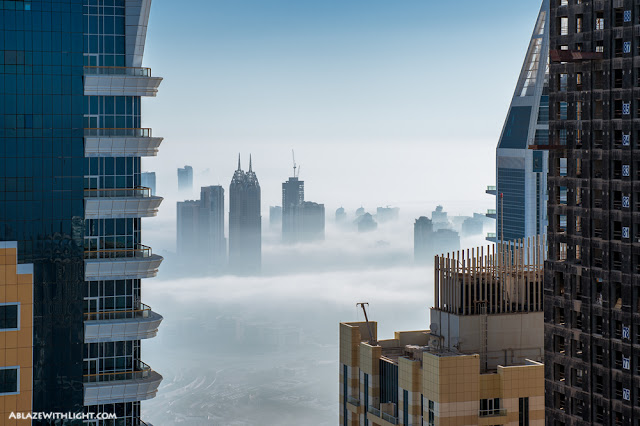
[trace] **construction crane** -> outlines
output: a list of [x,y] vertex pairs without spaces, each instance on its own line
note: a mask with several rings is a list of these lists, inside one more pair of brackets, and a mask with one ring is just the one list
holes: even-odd
[[369,334],[369,344],[372,346],[377,346],[378,344],[376,339],[373,334],[371,326],[368,319],[367,313],[365,307],[365,305],[369,306],[369,302],[361,302],[356,304],[356,307],[361,306],[364,314]]

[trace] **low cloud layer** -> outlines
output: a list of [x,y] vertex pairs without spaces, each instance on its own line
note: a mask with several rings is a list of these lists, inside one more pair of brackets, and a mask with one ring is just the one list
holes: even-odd
[[[413,213],[408,213],[395,222],[381,224],[376,232],[360,234],[350,227],[340,227],[328,221],[326,240],[318,243],[284,246],[279,243],[278,233],[266,224],[263,242],[263,275],[258,277],[241,277],[231,276],[207,277],[200,274],[172,270],[172,235],[163,227],[146,226],[144,231],[155,236],[167,259],[158,277],[143,282],[143,301],[164,317],[158,336],[143,343],[142,359],[163,375],[164,380],[156,398],[143,404],[143,418],[156,424],[219,425],[334,425],[338,418],[337,392],[338,380],[338,330],[340,321],[363,321],[362,311],[356,307],[356,302],[369,302],[369,319],[378,322],[379,338],[393,338],[393,331],[429,328],[429,310],[433,302],[433,268],[429,265],[416,265],[413,260]],[[462,241],[462,247],[483,244],[482,235]]]

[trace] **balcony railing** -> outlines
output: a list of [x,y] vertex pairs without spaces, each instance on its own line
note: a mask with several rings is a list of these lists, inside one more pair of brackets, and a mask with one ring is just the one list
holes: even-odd
[[151,77],[151,69],[143,67],[126,67],[104,66],[84,66],[84,75],[115,75],[128,76]]
[[398,418],[389,414],[382,412],[382,419],[383,419],[390,423],[394,425],[397,425],[398,423]]
[[140,309],[97,312],[85,313],[84,315],[86,321],[119,320],[120,319],[148,318],[152,308],[142,303]]
[[83,377],[85,383],[91,383],[108,382],[128,380],[140,380],[148,377],[153,370],[148,365],[141,361],[138,361],[137,370],[126,372],[118,372],[94,374],[85,374]]
[[143,198],[151,196],[151,189],[147,187],[139,187],[135,188],[125,188],[103,189],[84,189],[84,198],[107,198],[111,197],[130,198]]
[[152,137],[152,132],[150,128],[85,128],[84,133],[85,137]]
[[496,209],[487,209],[487,213],[485,214],[490,215],[496,215],[497,213]]
[[495,186],[487,186],[487,189],[485,190],[490,191],[496,191],[497,189],[497,187]]
[[390,423],[396,425],[398,424],[398,418],[389,414],[382,412],[378,409],[372,406],[368,406],[368,412],[380,418],[381,418]]
[[360,400],[356,398],[351,396],[347,396],[347,402],[357,407],[360,406]]
[[150,247],[139,244],[138,248],[132,249],[118,249],[120,248],[112,249],[88,250],[84,250],[84,259],[104,259],[127,258],[148,258],[152,256],[152,250]]
[[479,410],[479,412],[478,416],[481,417],[489,417],[506,416],[507,414],[507,410],[505,409],[489,409],[485,410]]

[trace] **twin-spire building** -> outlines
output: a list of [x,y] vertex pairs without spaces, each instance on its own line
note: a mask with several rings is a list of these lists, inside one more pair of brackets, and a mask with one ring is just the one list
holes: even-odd
[[250,156],[249,167],[247,173],[241,169],[240,157],[238,161],[238,167],[230,183],[229,194],[229,265],[232,272],[242,274],[259,272],[261,268],[261,245],[262,241],[261,210],[261,191],[258,179],[252,167],[252,161]]

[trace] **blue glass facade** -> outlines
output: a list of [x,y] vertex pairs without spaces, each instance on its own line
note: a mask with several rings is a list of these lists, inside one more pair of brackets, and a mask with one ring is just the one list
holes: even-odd
[[[136,372],[148,367],[140,361],[140,339],[133,338],[84,342],[86,319],[113,318],[127,309],[134,318],[142,309],[139,275],[127,272],[112,276],[93,275],[95,281],[85,281],[85,267],[92,262],[120,258],[139,260],[151,256],[150,249],[141,246],[141,216],[149,214],[117,211],[91,213],[85,220],[86,197],[109,201],[121,197],[144,197],[140,184],[141,155],[136,152],[87,152],[90,138],[123,135],[135,138],[149,137],[149,132],[141,131],[141,91],[97,89],[89,84],[99,76],[116,74],[134,78],[151,77],[145,70],[126,63],[125,15],[128,10],[133,24],[145,21],[140,6],[121,0],[36,0],[28,2],[0,1],[0,241],[17,241],[19,263],[34,263],[33,410],[45,412],[117,412],[123,424],[139,424],[140,402],[132,398],[116,404],[92,405],[85,400],[85,382],[108,382],[122,377],[121,372]],[[134,43],[144,43],[144,38],[137,38]],[[156,386],[162,378],[157,373]]]
[[531,106],[519,106],[517,107],[512,107],[506,122],[504,132],[497,148],[520,149],[527,149],[527,138],[529,130],[531,115]]
[[83,344],[83,258],[84,216],[83,193],[84,164],[83,123],[83,11],[81,0],[34,0],[29,3],[1,1],[0,23],[0,241],[18,241],[19,262],[34,264],[34,336],[33,369],[34,384],[33,407],[35,411],[82,411],[83,401],[82,366]]
[[[525,171],[521,169],[498,168],[498,186],[499,190],[497,207],[498,213],[497,217],[499,231],[501,221],[504,221],[504,240],[507,241],[523,238],[525,234]],[[502,201],[501,203],[500,194],[502,194]],[[503,235],[498,235],[499,239]],[[502,213],[502,205],[504,209]]]

